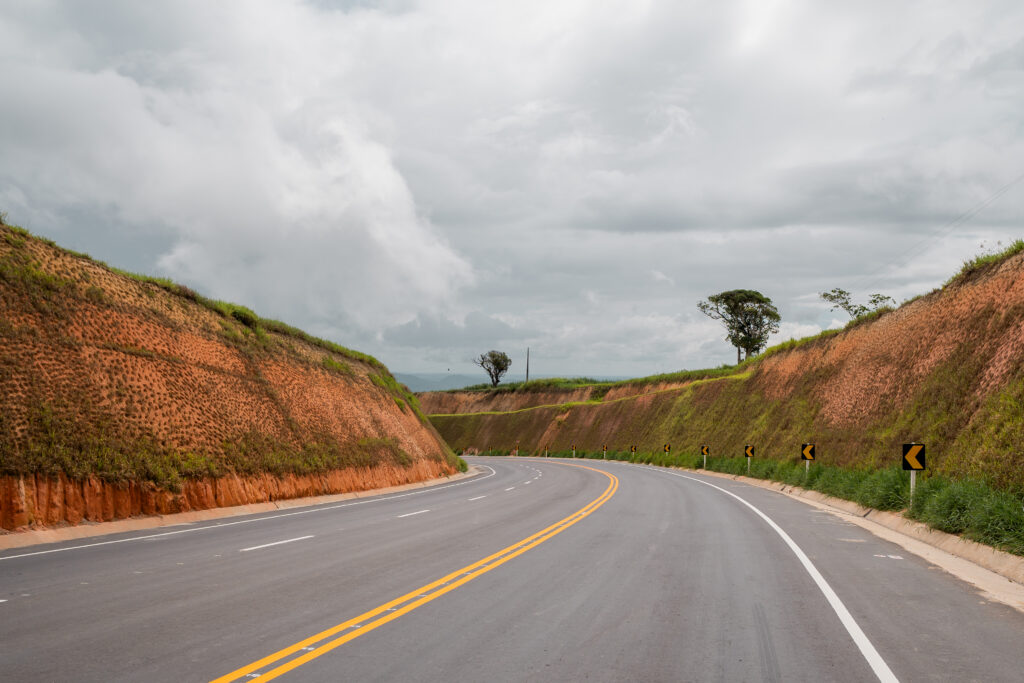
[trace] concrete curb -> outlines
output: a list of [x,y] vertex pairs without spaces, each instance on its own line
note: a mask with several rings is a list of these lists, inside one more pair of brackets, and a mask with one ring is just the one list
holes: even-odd
[[143,530],[258,513],[297,508],[381,495],[449,483],[481,473],[482,469],[474,465],[464,473],[404,485],[347,493],[289,499],[237,506],[185,512],[176,514],[141,517],[105,522],[84,522],[80,525],[35,530],[12,532],[0,535],[0,550],[100,536],[130,531]]
[[836,498],[814,491],[777,482],[705,470],[685,470],[691,472],[740,481],[744,483],[775,491],[804,502],[812,501],[856,516],[941,550],[952,555],[985,568],[1015,583],[1024,585],[1024,558],[994,548],[980,543],[934,529],[922,523],[906,518],[902,513],[881,511],[863,507],[851,501]]

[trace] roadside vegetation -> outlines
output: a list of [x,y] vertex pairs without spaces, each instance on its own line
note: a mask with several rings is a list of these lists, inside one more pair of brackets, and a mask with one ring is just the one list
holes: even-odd
[[994,266],[1019,253],[1024,252],[1024,240],[1018,239],[1003,249],[999,249],[1001,243],[997,242],[995,250],[989,251],[984,251],[973,258],[964,262],[961,270],[944,284],[943,288],[962,282],[977,274],[985,271],[990,267]]

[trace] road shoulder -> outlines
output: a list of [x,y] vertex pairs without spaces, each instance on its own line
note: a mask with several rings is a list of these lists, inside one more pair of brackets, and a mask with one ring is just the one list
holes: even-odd
[[862,528],[878,537],[896,544],[977,588],[989,599],[998,601],[1024,613],[1024,559],[986,545],[933,529],[922,523],[908,519],[901,514],[865,508],[855,503],[782,483],[704,470],[684,470],[692,473],[733,480],[773,491],[835,515]]

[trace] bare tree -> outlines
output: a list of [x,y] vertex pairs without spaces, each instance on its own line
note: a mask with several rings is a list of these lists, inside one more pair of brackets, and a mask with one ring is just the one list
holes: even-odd
[[509,356],[502,351],[492,350],[472,360],[473,363],[479,366],[486,371],[491,381],[492,387],[496,387],[499,383],[501,378],[508,370],[512,362]]

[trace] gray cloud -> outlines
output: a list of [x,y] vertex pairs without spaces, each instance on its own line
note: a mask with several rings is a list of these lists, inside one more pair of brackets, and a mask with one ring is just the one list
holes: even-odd
[[1012,187],[968,221],[956,221],[1024,171],[1024,44],[1019,35],[1024,9],[1012,2],[829,5],[807,2],[726,2],[700,9],[674,2],[581,4],[321,0],[314,2],[107,2],[102,9],[74,2],[10,5],[0,9],[0,90],[0,208],[27,227],[122,267],[174,277],[214,297],[228,299],[377,355],[398,371],[466,370],[473,351],[531,346],[541,374],[639,374],[719,364],[734,357],[715,324],[695,312],[698,299],[736,286],[761,289],[777,302],[785,322],[780,339],[839,323],[816,293],[841,285],[862,299],[875,290],[903,299],[936,286],[981,246],[1018,237],[1024,182]]

